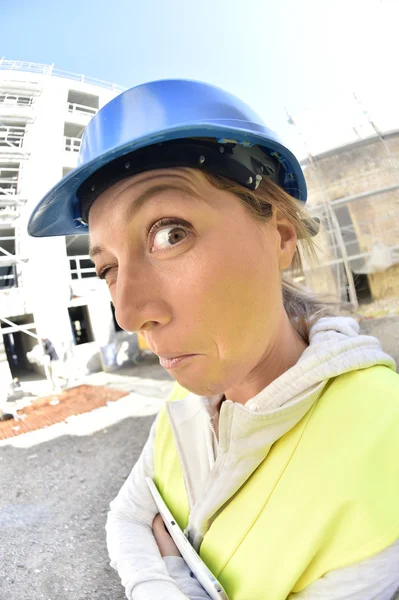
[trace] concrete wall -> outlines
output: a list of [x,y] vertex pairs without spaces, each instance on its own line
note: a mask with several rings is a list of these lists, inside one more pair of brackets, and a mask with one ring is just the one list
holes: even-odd
[[[357,240],[357,245],[348,246],[348,254],[365,253],[370,252],[379,243],[391,248],[399,245],[399,188],[381,193],[377,191],[398,184],[399,154],[399,132],[385,136],[384,143],[377,137],[314,157],[313,162],[306,165],[305,174],[309,191],[309,207],[321,206],[327,200],[335,201],[360,194],[371,194],[364,197],[346,203]],[[382,297],[399,295],[399,264],[385,270],[367,275],[372,298],[377,299]],[[312,274],[315,289],[325,287],[326,276],[316,272]],[[331,252],[329,256],[322,256],[321,262],[327,262],[333,259]],[[360,262],[350,263],[354,271]]]
[[[310,192],[309,196],[312,203],[320,203],[327,192],[330,200],[334,200],[387,186],[397,182],[397,173],[389,158],[385,149],[379,138],[373,138],[342,148],[336,149],[313,158],[313,164],[306,165],[305,174]],[[395,160],[399,159],[399,133],[394,133],[385,140],[390,152]]]

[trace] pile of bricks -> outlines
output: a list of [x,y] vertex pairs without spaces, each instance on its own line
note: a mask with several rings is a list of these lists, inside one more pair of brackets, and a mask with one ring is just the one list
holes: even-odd
[[46,397],[38,398],[29,405],[16,412],[19,418],[0,421],[0,439],[5,439],[65,421],[69,417],[88,412],[96,408],[103,406],[109,402],[115,401],[128,394],[125,392],[104,386],[81,385],[76,387],[66,390],[59,394]]

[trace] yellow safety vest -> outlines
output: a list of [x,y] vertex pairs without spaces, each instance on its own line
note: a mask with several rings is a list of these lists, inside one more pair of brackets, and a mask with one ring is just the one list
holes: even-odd
[[[354,564],[380,552],[399,538],[399,376],[388,368],[379,366],[344,374],[331,380],[314,406],[297,425],[275,443],[266,458],[213,522],[200,547],[200,556],[225,588],[230,600],[285,600],[290,593],[299,592],[331,570]],[[188,526],[189,506],[181,468],[167,414],[163,408],[157,427],[154,458],[155,480],[166,502],[181,528]],[[183,397],[189,393],[178,387],[174,399]]]

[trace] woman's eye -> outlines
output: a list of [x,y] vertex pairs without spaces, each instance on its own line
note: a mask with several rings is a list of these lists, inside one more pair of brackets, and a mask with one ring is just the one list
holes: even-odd
[[155,234],[153,244],[153,248],[157,250],[161,250],[167,248],[180,242],[187,237],[187,231],[183,228],[179,226],[169,226],[171,227],[166,227],[160,230]]
[[107,281],[106,282],[108,286],[112,274],[115,269],[114,267],[106,267],[104,268],[99,270],[98,277],[99,279]]

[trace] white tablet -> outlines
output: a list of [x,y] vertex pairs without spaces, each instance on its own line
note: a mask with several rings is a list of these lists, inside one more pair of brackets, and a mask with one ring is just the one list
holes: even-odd
[[208,594],[212,600],[228,600],[228,597],[223,588],[191,545],[166,505],[155,484],[151,478],[147,477],[146,481],[159,512],[162,517],[166,527],[189,568],[198,581]]

